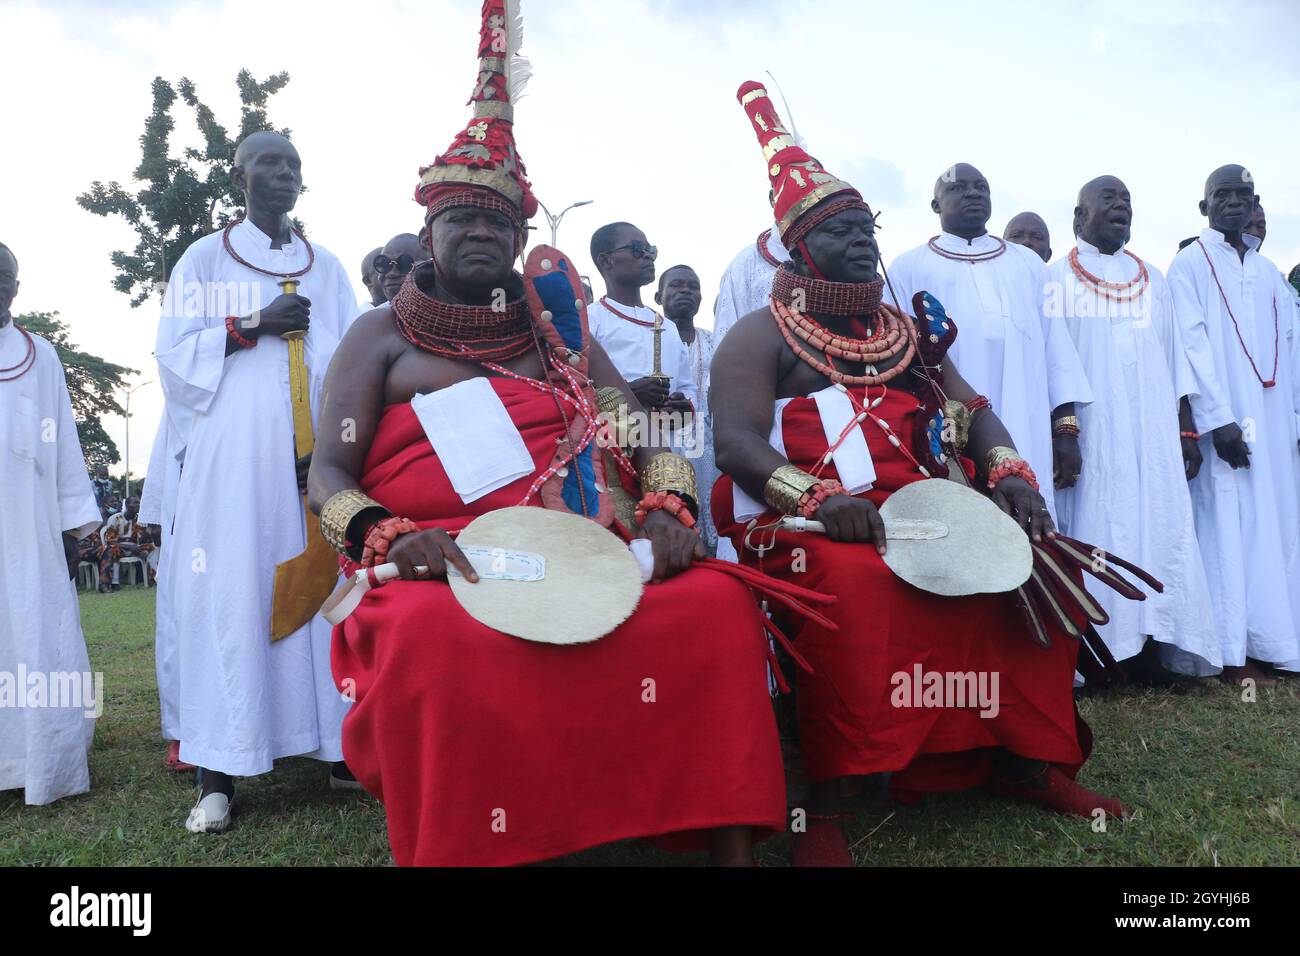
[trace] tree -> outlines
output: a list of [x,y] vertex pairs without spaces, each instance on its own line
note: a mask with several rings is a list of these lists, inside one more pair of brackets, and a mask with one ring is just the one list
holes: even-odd
[[126,413],[114,396],[118,391],[127,387],[127,378],[136,374],[136,370],[110,363],[101,358],[79,350],[69,339],[67,325],[58,318],[58,312],[34,312],[15,316],[14,321],[32,333],[40,335],[53,345],[64,368],[79,439],[88,467],[116,464],[120,459],[116,445],[105,431],[100,420],[101,415]]
[[[134,252],[114,251],[110,260],[118,272],[112,284],[117,291],[131,296],[131,306],[138,307],[170,276],[173,266],[192,243],[244,214],[242,191],[229,178],[236,144],[252,132],[272,130],[288,136],[291,130],[271,127],[267,113],[267,100],[289,82],[289,73],[280,72],[259,83],[246,68],[237,75],[241,106],[240,130],[233,140],[212,111],[199,99],[195,85],[185,77],[175,87],[159,76],[152,81],[153,106],[140,139],[142,157],[133,178],[144,185],[134,195],[117,182],[93,182],[89,191],[77,198],[78,205],[99,216],[119,215],[131,225],[138,239]],[[202,148],[185,148],[180,159],[171,156],[170,138],[175,126],[171,113],[178,93],[192,110],[205,143]]]

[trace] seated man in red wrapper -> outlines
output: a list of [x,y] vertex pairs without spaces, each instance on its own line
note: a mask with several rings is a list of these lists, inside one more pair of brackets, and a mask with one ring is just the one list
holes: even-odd
[[[485,626],[460,607],[445,579],[449,565],[475,583],[477,575],[452,537],[478,514],[523,504],[568,510],[618,532],[602,451],[592,436],[598,414],[596,388],[617,388],[633,412],[642,408],[598,344],[589,342],[577,269],[554,249],[536,250],[523,279],[511,269],[524,244],[525,221],[537,210],[511,132],[510,58],[490,48],[504,5],[485,2],[474,120],[424,173],[416,196],[427,208],[424,240],[433,261],[416,266],[390,304],[361,317],[341,344],[328,374],[309,489],[325,538],[355,562],[394,562],[402,579],[372,592],[333,634],[333,668],[338,686],[356,700],[342,726],[345,757],[359,781],[385,805],[393,855],[399,865],[507,865],[547,859],[626,837],[663,836],[672,848],[710,850],[716,864],[752,865],[752,835],[782,828],[786,814],[779,748],[767,687],[764,621],[748,589],[737,577],[690,565],[705,555],[693,525],[693,470],[685,460],[649,447],[635,453],[641,477],[640,532],[653,543],[654,573],[631,617],[601,640],[567,647],[530,643]],[[453,425],[425,430],[433,418]]]
[[[792,255],[774,277],[771,307],[743,317],[724,340],[711,369],[717,460],[723,477],[712,500],[719,534],[731,536],[742,562],[841,599],[827,615],[840,626],[836,633],[812,622],[790,634],[804,669],[799,673],[797,707],[801,742],[813,788],[809,827],[794,836],[795,865],[846,865],[852,862],[840,824],[854,776],[890,772],[895,794],[991,785],[996,792],[1080,815],[1123,812],[1119,803],[1078,786],[1072,778],[1087,756],[1091,739],[1072,702],[1077,642],[1045,633],[1050,649],[1037,646],[1010,593],[941,598],[905,583],[887,568],[885,530],[878,508],[891,493],[917,480],[947,475],[943,412],[969,423],[967,454],[982,465],[979,485],[1039,543],[1056,537],[1032,472],[1019,457],[1003,424],[944,357],[957,328],[932,298],[918,320],[882,304],[874,216],[855,188],[827,173],[793,142],[759,83],[742,85],[737,97],[755,127],[772,177],[782,240]],[[912,676],[917,668],[941,674],[973,672],[998,678],[992,707],[916,706],[913,695],[899,695],[896,675]],[[774,547],[759,557],[746,544],[749,519],[783,514],[813,518],[825,526],[825,535],[773,529]]]

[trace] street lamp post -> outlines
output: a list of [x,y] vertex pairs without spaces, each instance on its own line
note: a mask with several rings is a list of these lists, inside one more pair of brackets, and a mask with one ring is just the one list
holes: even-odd
[[575,202],[566,207],[557,215],[552,215],[545,205],[539,201],[539,205],[547,219],[551,229],[551,243],[552,247],[558,247],[557,236],[559,225],[565,214],[570,210],[574,208],[591,204],[593,200],[584,200]]
[[130,496],[130,440],[129,436],[130,404],[131,395],[137,390],[153,382],[148,381],[126,390],[125,411],[124,474],[124,489],[123,505]]

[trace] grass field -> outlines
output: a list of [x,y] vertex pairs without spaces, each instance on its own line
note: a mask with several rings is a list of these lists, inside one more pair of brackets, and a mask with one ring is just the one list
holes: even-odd
[[[1079,777],[1087,785],[1122,799],[1137,812],[1097,834],[1087,820],[1064,817],[974,793],[928,799],[915,807],[871,803],[853,823],[850,842],[859,865],[1300,865],[1300,688],[1295,681],[1259,691],[1255,703],[1242,702],[1242,691],[1215,683],[1202,697],[1133,689],[1108,698],[1082,700],[1081,707],[1097,738],[1093,756]],[[154,672],[152,590],[128,589],[113,595],[85,594],[80,598],[92,669],[104,672],[106,701],[90,757],[92,791],[45,807],[26,807],[16,791],[0,793],[0,865],[386,865],[389,861],[382,808],[367,796],[327,790],[325,766],[309,760],[282,760],[274,773],[240,782],[237,825],[225,835],[195,837],[182,829],[194,792],[189,775],[164,772]],[[639,842],[624,842],[561,860],[564,865],[679,865],[700,863],[700,857],[665,855]],[[783,836],[764,843],[757,852],[764,865],[786,865],[789,843]]]

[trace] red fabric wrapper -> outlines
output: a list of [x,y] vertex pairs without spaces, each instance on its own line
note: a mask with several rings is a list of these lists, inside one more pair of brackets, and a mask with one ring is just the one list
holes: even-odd
[[[511,865],[552,858],[618,839],[653,836],[668,849],[703,850],[710,827],[753,824],[764,835],[784,826],[785,794],[777,732],[767,691],[766,648],[759,611],[747,588],[730,576],[699,567],[646,589],[633,616],[610,635],[589,645],[553,646],[522,641],[484,626],[464,613],[445,581],[395,581],[366,595],[359,608],[334,631],[332,662],[336,682],[356,699],[343,724],[344,757],[365,788],[385,804],[392,854],[399,865]],[[453,488],[408,403],[384,411],[360,481],[367,495],[419,524],[456,530],[486,511],[518,505],[533,477],[529,475],[466,506]],[[561,429],[553,398],[512,380],[491,380],[540,469],[549,462]],[[655,680],[655,702],[643,701],[643,680]]]
[[[943,597],[923,591],[894,576],[872,545],[833,542],[821,534],[782,532],[761,565],[766,574],[841,598],[824,612],[841,627],[835,634],[814,623],[793,618],[787,632],[814,672],[798,672],[797,695],[800,736],[810,778],[817,782],[848,775],[891,772],[894,795],[907,800],[923,792],[966,789],[988,778],[992,748],[1001,746],[1025,757],[1047,761],[1074,776],[1092,745],[1088,728],[1076,715],[1072,690],[1078,643],[1055,631],[1051,650],[1033,644],[1012,594]],[[914,686],[917,663],[924,673],[998,673],[997,716],[981,718],[978,703],[962,709],[913,706],[892,706],[893,675],[904,672]],[[810,472],[827,448],[815,401],[801,397],[784,406],[782,423],[787,455],[792,464]],[[860,495],[881,506],[891,492],[922,477],[869,421],[862,425],[877,475],[873,488]],[[718,531],[731,537],[743,562],[757,567],[757,556],[743,547],[744,528],[733,520],[732,480],[725,476],[714,485],[713,504]],[[918,403],[915,397],[896,389],[875,411],[900,435],[911,435]],[[833,464],[821,476],[839,478]],[[791,551],[803,548],[802,562]]]

